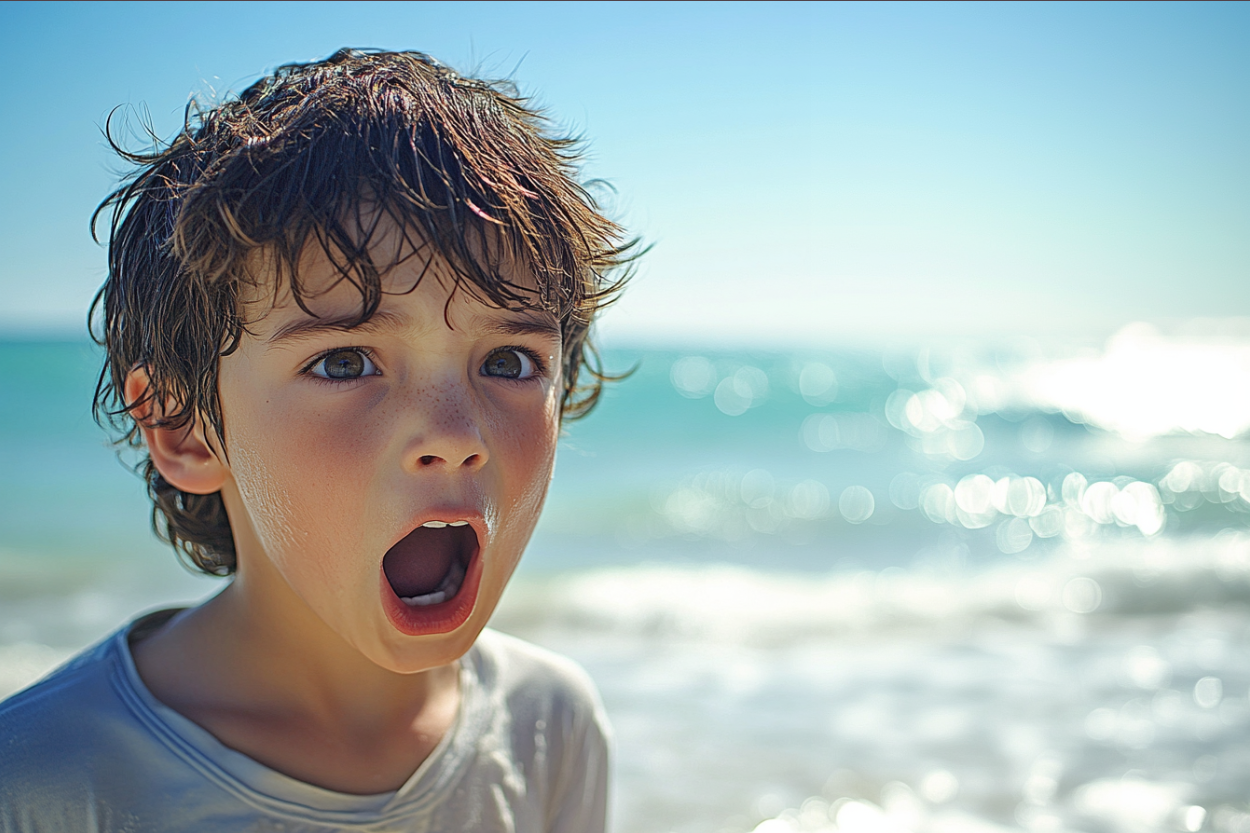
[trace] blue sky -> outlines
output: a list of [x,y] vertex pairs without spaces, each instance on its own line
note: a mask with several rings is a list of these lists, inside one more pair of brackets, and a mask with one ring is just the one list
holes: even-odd
[[589,174],[608,178],[619,191],[613,210],[655,247],[626,298],[604,321],[609,341],[858,342],[950,335],[1099,336],[1132,321],[1250,314],[1250,4],[530,4],[522,3],[0,4],[0,108],[5,124],[0,137],[0,330],[80,330],[89,299],[104,276],[104,253],[87,236],[87,218],[121,170],[101,140],[100,126],[117,104],[143,108],[160,134],[175,131],[189,95],[212,96],[238,89],[279,63],[323,57],[342,45],[421,49],[462,70],[514,76],[564,126],[590,138]]

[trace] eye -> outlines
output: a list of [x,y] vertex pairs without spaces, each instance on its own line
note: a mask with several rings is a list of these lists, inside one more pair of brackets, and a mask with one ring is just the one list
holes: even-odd
[[307,371],[313,375],[327,380],[350,380],[378,374],[377,369],[368,352],[358,348],[336,349],[320,357]]
[[533,356],[526,351],[519,348],[503,348],[494,351],[488,356],[481,369],[482,375],[510,379],[526,379],[534,376],[538,369],[537,364]]

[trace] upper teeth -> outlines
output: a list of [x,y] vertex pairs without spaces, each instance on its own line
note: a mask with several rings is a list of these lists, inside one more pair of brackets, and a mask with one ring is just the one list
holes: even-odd
[[448,522],[433,520],[423,523],[421,526],[428,528],[443,528],[448,526],[455,527],[459,527],[467,525],[468,521],[462,520]]

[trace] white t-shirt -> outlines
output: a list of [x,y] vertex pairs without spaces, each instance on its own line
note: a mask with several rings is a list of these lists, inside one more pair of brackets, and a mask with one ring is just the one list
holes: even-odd
[[343,830],[394,833],[401,831],[601,833],[605,824],[608,765],[606,719],[592,682],[575,663],[512,637],[486,629],[461,661],[461,701],[456,721],[433,752],[399,791],[369,796],[344,794],[302,783],[225,746],[205,730],[157,701],[138,678],[127,639],[134,626],[151,626],[149,616],[121,630],[29,688],[0,703],[0,833],[95,833],[155,833],[162,831],[298,833]]

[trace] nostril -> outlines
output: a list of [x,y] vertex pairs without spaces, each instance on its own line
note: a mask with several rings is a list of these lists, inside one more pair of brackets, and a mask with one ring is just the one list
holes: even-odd
[[473,467],[478,465],[481,461],[481,455],[477,454],[472,454],[463,461],[462,465],[468,467]]
[[425,455],[420,457],[420,463],[424,466],[428,466],[433,464],[437,458],[433,455]]

